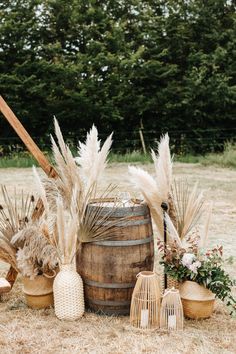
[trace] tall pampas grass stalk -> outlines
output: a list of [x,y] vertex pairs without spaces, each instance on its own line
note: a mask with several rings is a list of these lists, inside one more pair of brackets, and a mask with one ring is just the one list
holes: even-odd
[[168,133],[163,136],[162,136],[158,145],[157,154],[152,150],[151,149],[151,154],[154,164],[156,176],[156,182],[161,199],[166,202],[168,201],[172,183],[172,166],[173,166],[169,145],[169,138]]
[[89,133],[87,133],[87,138],[85,143],[79,142],[78,153],[79,156],[74,159],[79,165],[81,167],[81,171],[84,178],[85,190],[88,191],[93,186],[95,186],[100,177],[103,173],[106,167],[107,163],[107,158],[112,142],[112,134],[107,138],[102,147],[101,146],[100,140],[98,140],[98,133],[97,128],[93,125]]
[[131,176],[131,180],[134,185],[139,189],[143,196],[151,211],[154,220],[158,230],[159,234],[163,235],[164,230],[163,227],[163,212],[161,206],[163,202],[167,203],[168,207],[168,213],[171,218],[175,226],[176,224],[176,217],[175,213],[173,200],[171,192],[172,178],[172,172],[173,164],[170,152],[169,143],[169,138],[168,134],[164,134],[166,135],[162,136],[157,149],[157,154],[151,149],[151,155],[154,163],[155,173],[155,179],[147,172],[142,169],[133,167],[129,167],[129,171]]
[[131,178],[132,182],[138,189],[142,194],[145,201],[148,205],[151,211],[154,220],[158,230],[159,234],[163,235],[163,213],[161,208],[162,200],[158,187],[154,178],[147,172],[140,168],[129,166],[128,168]]

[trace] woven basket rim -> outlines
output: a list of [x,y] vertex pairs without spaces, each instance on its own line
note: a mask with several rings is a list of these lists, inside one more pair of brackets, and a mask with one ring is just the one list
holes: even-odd
[[181,300],[185,300],[191,302],[203,303],[206,302],[211,302],[215,301],[215,297],[213,298],[212,298],[201,300],[188,299],[188,298],[181,297]]

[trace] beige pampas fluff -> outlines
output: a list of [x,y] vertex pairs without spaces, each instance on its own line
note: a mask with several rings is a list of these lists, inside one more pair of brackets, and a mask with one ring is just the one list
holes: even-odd
[[157,156],[153,150],[152,149],[151,153],[154,164],[156,176],[156,181],[161,199],[167,202],[168,200],[171,189],[172,179],[172,160],[169,147],[169,137],[166,133],[163,137],[162,136],[158,145],[158,152]]
[[41,218],[40,220],[29,223],[25,228],[14,235],[11,242],[14,246],[18,249],[16,254],[17,262],[17,266],[22,275],[28,277],[33,278],[37,275],[50,272],[50,273],[57,268],[58,264],[58,258],[56,250],[54,246],[50,243],[50,239],[46,238],[44,232],[45,223]]
[[97,129],[94,125],[90,131],[87,135],[86,143],[79,142],[79,146],[78,151],[79,157],[75,158],[76,162],[81,166],[81,170],[83,174],[85,183],[86,185],[86,189],[89,190],[93,184],[97,183],[97,182],[101,175],[104,171],[107,164],[107,158],[112,142],[112,134],[108,137],[102,147],[100,147],[100,140],[98,140],[98,133]]
[[56,184],[61,196],[62,196],[65,204],[68,209],[69,207],[72,195],[72,190],[75,188],[82,191],[82,183],[79,171],[73,156],[69,148],[65,143],[58,123],[55,117],[54,119],[55,133],[57,138],[58,146],[55,141],[51,136],[52,144],[53,155],[56,165],[56,170],[58,174],[58,178],[56,180]]
[[160,235],[163,235],[163,212],[161,208],[162,200],[160,196],[158,188],[156,182],[152,176],[147,172],[140,168],[129,166],[128,169],[132,179],[132,183],[139,189],[143,196],[150,209]]
[[160,235],[163,235],[163,212],[161,206],[163,201],[168,204],[169,208],[168,212],[171,216],[175,225],[175,215],[174,211],[172,198],[171,194],[172,174],[172,161],[169,146],[169,137],[167,133],[161,139],[158,145],[158,155],[152,149],[151,153],[154,164],[156,178],[151,177],[149,173],[139,168],[129,167],[129,171],[133,182],[142,194],[150,209]]

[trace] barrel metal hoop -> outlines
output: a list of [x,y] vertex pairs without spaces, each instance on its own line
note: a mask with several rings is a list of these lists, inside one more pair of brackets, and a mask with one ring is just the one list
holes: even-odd
[[133,288],[135,286],[135,282],[133,283],[103,283],[91,280],[85,279],[83,279],[84,283],[85,284],[91,286],[92,286],[100,288],[117,289],[122,289]]
[[113,301],[103,300],[99,300],[87,299],[88,304],[100,305],[111,306],[129,306],[131,302],[131,300],[129,301]]
[[[130,217],[135,216],[143,216],[145,215],[150,216],[149,208],[145,204],[143,205],[132,207],[128,207],[122,208],[116,207],[114,210],[114,211],[107,207],[103,207],[100,209],[102,209],[99,213],[100,216],[109,215],[109,217],[113,217],[116,218],[130,216]],[[91,208],[91,206],[88,207]]]
[[139,245],[145,244],[149,243],[153,241],[153,235],[152,235],[148,237],[148,238],[136,240],[116,241],[103,241],[93,242],[94,245],[99,246],[117,247],[123,247]]
[[[109,226],[113,224],[114,223],[114,228],[118,227],[122,227],[137,226],[150,224],[150,218],[146,219],[134,220],[126,220],[114,222],[115,221],[114,220],[103,222],[102,226]],[[99,221],[94,224],[96,225],[101,225],[101,221],[100,223]]]

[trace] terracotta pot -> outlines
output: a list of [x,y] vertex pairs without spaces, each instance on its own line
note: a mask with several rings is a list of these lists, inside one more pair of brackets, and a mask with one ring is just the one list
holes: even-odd
[[34,278],[35,279],[31,279],[28,277],[23,277],[23,292],[24,292],[27,304],[30,308],[36,309],[40,309],[49,307],[53,305],[53,285],[54,277],[49,278],[44,276],[45,275],[39,275]]
[[215,296],[210,290],[205,288],[204,286],[200,285],[195,282],[191,281],[186,281],[181,284],[179,289],[182,302],[183,306],[184,316],[191,319],[202,319],[211,317],[212,313],[213,313],[215,300]]

